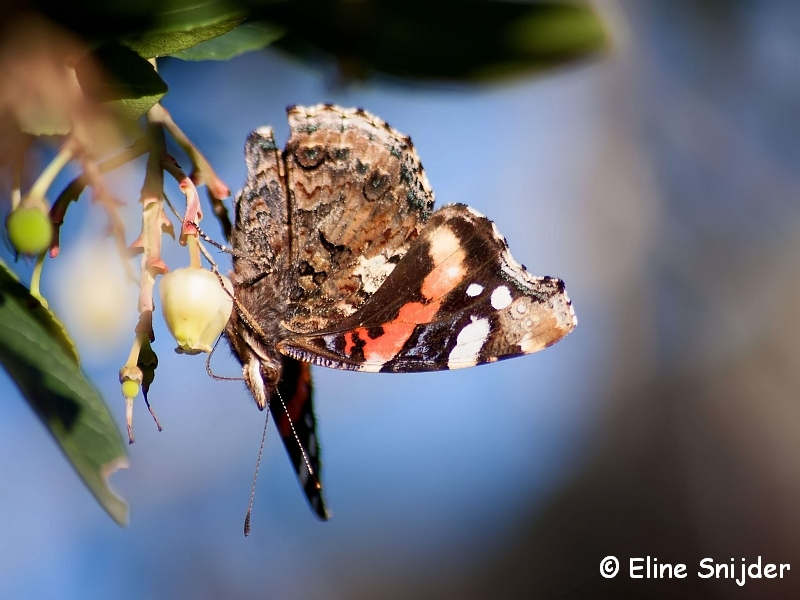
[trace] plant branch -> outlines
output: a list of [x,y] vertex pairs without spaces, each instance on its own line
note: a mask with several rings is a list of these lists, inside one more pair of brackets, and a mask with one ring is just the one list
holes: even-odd
[[[165,273],[168,269],[161,258],[161,236],[165,228],[171,226],[163,210],[163,173],[161,165],[161,158],[165,153],[165,139],[162,126],[156,120],[152,120],[149,112],[147,113],[149,152],[145,178],[141,194],[142,212],[142,226],[141,235],[133,245],[134,249],[141,249],[142,255],[138,309],[140,313],[154,310],[153,293],[156,275]],[[149,334],[152,341],[152,329]]]
[[32,273],[30,288],[30,294],[38,300],[47,309],[48,303],[42,295],[40,291],[41,274],[43,269],[44,260],[46,253],[42,252],[37,257]]
[[[66,211],[70,203],[77,201],[84,190],[90,183],[89,175],[85,172],[67,185],[54,202],[50,212],[50,217],[54,227],[54,234],[49,255],[54,258],[58,255],[60,247],[60,230],[63,224]],[[119,154],[99,163],[95,163],[96,172],[94,179],[96,180],[98,175],[111,171],[137,158],[147,152],[148,146],[148,140],[145,136],[134,142],[131,146]]]
[[165,154],[162,164],[163,169],[173,177],[178,182],[180,190],[186,196],[186,210],[182,222],[181,232],[179,240],[182,245],[186,245],[186,236],[198,236],[197,225],[201,220],[203,215],[199,200],[199,196],[195,185],[191,178],[186,175],[171,156]]
[[214,214],[220,223],[226,238],[230,240],[231,224],[227,209],[221,200],[230,196],[230,189],[218,176],[206,158],[197,147],[179,127],[172,118],[169,112],[159,103],[153,107],[156,117],[186,154],[192,165],[191,179],[197,187],[205,183]]
[[53,159],[41,173],[28,192],[27,196],[44,199],[48,190],[59,173],[76,154],[73,140],[68,140]]

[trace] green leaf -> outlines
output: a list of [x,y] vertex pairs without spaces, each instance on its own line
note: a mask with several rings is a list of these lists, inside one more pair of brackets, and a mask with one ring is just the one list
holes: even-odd
[[[146,113],[150,108],[164,96],[168,89],[166,84],[157,73],[152,64],[129,48],[117,42],[109,42],[96,49],[76,65],[76,73],[82,89],[88,96],[98,102],[111,103],[122,116],[134,120]],[[102,72],[99,77],[96,68],[97,63],[101,66]]]
[[386,2],[379,0],[362,0],[358,2],[342,2],[335,0],[297,0],[263,6],[253,15],[286,27],[288,33],[275,45],[304,58],[312,58],[322,51],[336,56],[346,74],[357,78],[379,73],[407,78],[461,81],[480,81],[504,76],[524,74],[558,66],[596,53],[605,47],[606,35],[602,24],[590,6],[580,3],[542,2],[530,3],[478,0],[405,0],[401,2]]
[[[80,366],[80,358],[74,343],[67,333],[63,325],[57,318],[53,312],[38,302],[37,301],[35,306],[29,304],[30,313],[47,331],[51,338],[60,345],[65,354],[73,361],[76,366]],[[0,266],[5,267],[1,261]]]
[[202,6],[198,7],[187,6],[179,10],[155,15],[155,25],[147,31],[135,37],[126,38],[123,42],[143,58],[155,58],[161,56],[169,56],[225,34],[232,30],[244,20],[247,14],[243,9],[237,9],[226,6],[226,10],[221,10],[217,7]]
[[187,29],[183,31],[150,31],[139,37],[134,41],[124,42],[144,58],[152,58],[160,56],[168,56],[195,46],[200,43],[218,37],[227,33],[242,22],[243,16],[234,19],[194,29]]
[[171,54],[175,58],[188,61],[217,60],[228,60],[240,54],[260,49],[272,43],[281,37],[284,33],[284,29],[265,22],[242,23],[224,35],[200,43],[190,48]]
[[113,106],[122,117],[133,121],[145,114],[151,108],[162,98],[164,94],[146,96],[140,98],[119,100],[112,103]]
[[[125,99],[136,99],[157,95],[163,96],[167,91],[167,86],[150,63],[128,47],[116,42],[110,42],[97,48],[76,65],[76,71],[82,90],[97,102],[107,102]],[[102,69],[102,77],[97,77],[93,65],[99,63]]]
[[118,524],[127,524],[128,506],[108,488],[107,478],[116,470],[128,466],[122,440],[110,413],[97,391],[85,377],[76,362],[74,354],[64,347],[64,336],[53,332],[54,327],[64,329],[49,311],[42,312],[41,305],[17,279],[4,263],[0,260],[0,361],[36,414],[40,418],[86,485],[101,505]]
[[91,43],[98,43],[115,39],[135,39],[148,32],[175,32],[188,31],[246,16],[249,5],[263,0],[72,0],[68,2],[61,0],[31,0],[25,5],[42,13],[50,20],[72,31]]
[[242,21],[247,15],[247,7],[254,0],[158,0],[162,3],[150,13],[153,25],[152,30],[178,32],[194,30],[217,25],[236,20]]

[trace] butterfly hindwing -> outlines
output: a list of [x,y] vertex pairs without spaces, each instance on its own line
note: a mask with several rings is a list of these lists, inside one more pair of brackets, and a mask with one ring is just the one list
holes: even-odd
[[[283,376],[278,387],[280,397],[272,397],[269,408],[303,490],[314,513],[322,520],[328,520],[329,516],[322,492],[320,473],[321,467],[319,446],[316,431],[316,421],[313,409],[312,398],[313,389],[309,364],[298,361],[284,356],[283,365]],[[306,459],[313,472],[309,474]]]
[[285,278],[289,241],[288,204],[282,154],[275,144],[271,128],[266,127],[252,133],[247,140],[245,151],[248,173],[247,183],[237,197],[235,204],[235,220],[232,236],[234,250],[233,269],[230,278],[234,288],[235,308],[227,325],[225,333],[233,350],[242,364],[244,379],[258,406],[262,411],[267,405],[271,390],[277,383],[277,373],[282,360],[275,352],[273,342],[281,333],[280,320],[285,311]]
[[575,316],[561,280],[531,275],[511,257],[506,243],[492,222],[467,206],[456,204],[446,206],[435,213],[412,246],[383,284],[356,313],[328,329],[306,335],[292,335],[278,344],[280,352],[301,360],[335,368],[378,372],[411,372],[462,368],[537,351],[554,343],[570,332],[576,324]]
[[[281,319],[286,307],[285,295],[290,233],[284,165],[281,151],[276,147],[271,128],[263,128],[250,135],[246,145],[247,183],[237,198],[233,242],[235,248],[233,282],[237,303],[226,330],[227,337],[243,365],[244,379],[260,409],[269,408],[304,492],[315,514],[325,521],[328,517],[320,483],[320,461],[312,399],[312,385],[309,365],[275,353],[274,340],[282,334]],[[314,474],[309,474],[306,459]]]

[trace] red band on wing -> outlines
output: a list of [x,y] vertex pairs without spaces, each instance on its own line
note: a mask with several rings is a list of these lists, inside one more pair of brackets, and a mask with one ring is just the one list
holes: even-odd
[[310,364],[301,362],[298,380],[293,397],[286,402],[286,407],[288,418],[284,414],[282,419],[276,419],[276,425],[281,436],[285,437],[291,434],[291,423],[298,423],[303,411],[303,407],[310,397],[311,389],[311,381]]
[[417,325],[431,322],[439,310],[443,297],[461,282],[464,272],[462,266],[463,252],[458,252],[435,268],[424,280],[421,289],[423,296],[433,301],[426,304],[419,302],[410,302],[401,307],[396,318],[390,322],[382,324],[383,333],[375,338],[370,338],[367,327],[360,327],[344,334],[345,343],[344,354],[350,358],[358,340],[363,342],[364,359],[371,363],[384,363],[398,354],[412,334]]

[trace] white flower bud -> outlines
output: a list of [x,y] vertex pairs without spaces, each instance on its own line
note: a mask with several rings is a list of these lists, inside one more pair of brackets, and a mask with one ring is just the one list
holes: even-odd
[[[222,287],[216,274],[204,269],[194,268],[183,268],[168,273],[160,279],[160,294],[163,317],[178,346],[175,350],[180,353],[195,354],[202,352],[211,352],[211,347],[224,328],[232,312],[233,304],[231,297]],[[220,276],[231,295],[233,291],[231,283],[226,277]]]

